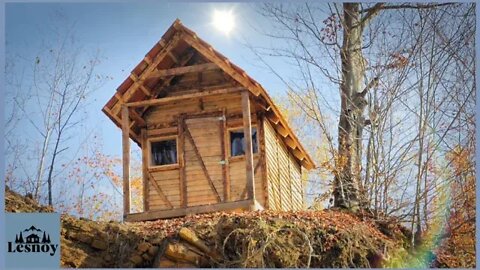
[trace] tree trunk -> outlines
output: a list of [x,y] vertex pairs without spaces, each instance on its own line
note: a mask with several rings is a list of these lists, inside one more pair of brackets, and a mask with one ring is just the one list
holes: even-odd
[[42,184],[42,180],[44,172],[45,158],[46,160],[48,148],[48,144],[50,140],[51,130],[48,130],[43,138],[42,148],[37,172],[36,181],[34,191],[33,198],[38,201],[39,200],[40,192],[40,188]]
[[52,194],[52,179],[55,162],[57,156],[59,152],[58,153],[58,148],[60,143],[61,137],[61,132],[58,133],[58,138],[57,136],[55,146],[54,148],[50,166],[49,169],[47,181],[48,187],[48,205],[51,206],[53,205]]
[[365,62],[362,52],[362,34],[363,30],[358,3],[344,3],[344,21],[343,42],[341,51],[342,81],[340,88],[341,100],[341,110],[339,122],[338,139],[338,156],[336,161],[336,165],[338,172],[335,178],[334,187],[335,206],[349,209],[353,211],[357,211],[360,204],[360,198],[358,192],[360,182],[362,147],[362,134],[365,120],[363,116],[364,109],[367,104],[365,97],[366,91],[362,91],[362,87],[365,77]]

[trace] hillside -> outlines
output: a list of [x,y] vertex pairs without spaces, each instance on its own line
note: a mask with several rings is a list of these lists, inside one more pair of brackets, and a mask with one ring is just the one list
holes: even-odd
[[[262,212],[226,213],[204,214],[160,221],[134,223],[100,222],[76,218],[62,214],[61,247],[61,267],[86,267],[90,268],[111,267],[365,267],[402,266],[400,259],[407,256],[405,249],[408,231],[392,222],[377,222],[365,217],[355,216],[337,211],[323,211],[281,212],[266,211]],[[41,206],[31,199],[6,190],[6,212],[52,212],[50,208]]]

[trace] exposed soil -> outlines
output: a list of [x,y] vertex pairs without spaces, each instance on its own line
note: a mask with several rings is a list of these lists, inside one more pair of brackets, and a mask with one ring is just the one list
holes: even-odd
[[[399,253],[407,254],[409,231],[391,221],[375,221],[367,216],[355,215],[340,211],[323,211],[278,212],[272,211],[233,213],[219,213],[196,215],[173,219],[133,223],[99,222],[62,215],[61,244],[61,267],[101,268],[106,267],[279,267],[368,267],[401,266],[400,262],[391,259],[394,252],[397,258]],[[19,195],[7,189],[6,194],[6,212],[53,212],[51,208],[40,206],[30,198]]]

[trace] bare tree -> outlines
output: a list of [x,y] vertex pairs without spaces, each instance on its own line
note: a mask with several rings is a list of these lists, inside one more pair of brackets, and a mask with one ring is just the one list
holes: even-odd
[[[12,127],[8,137],[26,138],[22,132],[29,131],[39,138],[24,144],[32,154],[37,149],[38,156],[34,158],[37,162],[37,166],[23,165],[24,174],[32,188],[27,192],[31,192],[35,199],[39,199],[42,192],[41,188],[46,182],[47,188],[48,205],[54,204],[52,196],[54,173],[59,156],[63,152],[69,149],[69,141],[75,134],[72,130],[84,120],[83,109],[86,103],[86,98],[105,81],[105,77],[95,74],[96,69],[99,63],[99,56],[98,51],[91,55],[86,55],[81,47],[76,44],[74,30],[74,25],[66,23],[64,28],[56,28],[50,29],[50,33],[54,38],[44,42],[43,47],[33,59],[12,58],[12,62],[17,61],[24,61],[32,67],[31,71],[26,72],[31,76],[22,77],[22,84],[11,84],[10,92],[15,93],[11,107],[10,119],[20,118],[23,122]],[[24,155],[23,160],[29,158]],[[19,161],[25,163],[31,163],[26,161]],[[12,144],[21,145],[17,142]]]
[[[404,66],[406,58],[400,54],[389,54],[390,58],[388,63],[378,64],[374,66],[365,58],[364,51],[371,46],[379,35],[378,28],[372,27],[372,20],[385,10],[401,10],[408,9],[423,10],[442,6],[445,4],[429,5],[413,5],[409,4],[389,5],[382,3],[371,5],[365,5],[358,3],[345,3],[341,7],[336,4],[328,5],[328,10],[321,11],[328,16],[321,25],[316,17],[317,11],[308,4],[290,9],[286,8],[282,5],[276,5],[266,4],[262,10],[262,14],[278,23],[286,31],[279,34],[268,34],[272,38],[288,40],[290,48],[275,50],[276,56],[283,56],[293,59],[302,70],[309,82],[312,73],[309,67],[315,67],[322,75],[333,83],[338,85],[340,90],[340,98],[338,130],[338,148],[335,154],[335,175],[333,187],[334,205],[340,207],[348,208],[354,211],[358,210],[359,206],[368,204],[364,188],[361,181],[363,156],[362,141],[364,128],[372,122],[364,117],[364,112],[368,105],[367,94],[377,86],[385,70]],[[327,67],[321,60],[326,56],[321,56],[319,52],[325,52],[333,68]],[[310,88],[316,88],[310,81]]]

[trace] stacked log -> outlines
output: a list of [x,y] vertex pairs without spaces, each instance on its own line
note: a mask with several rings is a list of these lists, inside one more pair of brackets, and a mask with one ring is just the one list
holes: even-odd
[[213,259],[218,260],[219,256],[200,239],[198,237],[193,231],[185,227],[180,229],[177,240],[169,240],[166,242],[164,250],[158,254],[153,264],[153,268],[183,268],[206,267],[208,266],[208,262]]

